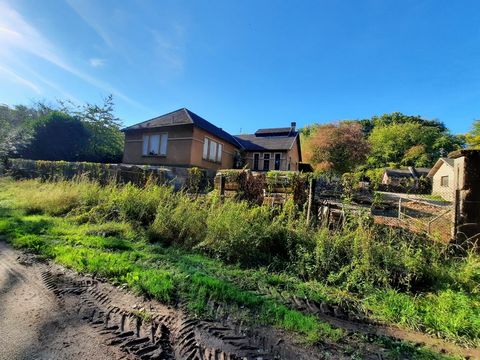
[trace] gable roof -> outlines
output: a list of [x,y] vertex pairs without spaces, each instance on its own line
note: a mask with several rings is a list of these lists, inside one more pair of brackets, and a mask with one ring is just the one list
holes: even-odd
[[298,134],[297,132],[293,132],[291,136],[258,136],[255,134],[251,134],[235,135],[235,137],[245,150],[250,151],[259,151],[290,150],[293,146],[297,138]]
[[121,130],[124,132],[135,130],[159,128],[167,126],[183,125],[188,124],[193,124],[200,128],[237,147],[241,146],[234,137],[222,129],[214,125],[200,116],[185,108],[182,108],[177,110],[128,127]]
[[454,159],[442,157],[443,158],[439,158],[435,164],[429,172],[427,176],[429,177],[433,177],[437,172],[444,164],[447,166],[448,166],[453,169],[454,165]]
[[427,176],[430,170],[430,168],[417,167],[409,167],[405,168],[393,169],[394,168],[385,169],[385,173],[388,177],[397,178],[415,178]]

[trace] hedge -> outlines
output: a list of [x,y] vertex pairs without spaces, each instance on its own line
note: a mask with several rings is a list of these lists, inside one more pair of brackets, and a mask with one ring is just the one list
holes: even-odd
[[111,181],[122,183],[131,183],[142,186],[148,181],[154,181],[159,184],[167,184],[172,178],[169,169],[151,166],[143,166],[119,164],[109,164],[85,162],[52,161],[19,159],[9,159],[7,162],[7,173],[15,179],[24,179],[39,178],[44,181],[50,181],[67,180],[81,176],[105,184]]

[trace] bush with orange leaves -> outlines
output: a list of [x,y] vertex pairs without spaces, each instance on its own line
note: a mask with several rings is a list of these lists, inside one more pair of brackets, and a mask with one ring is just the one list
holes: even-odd
[[342,122],[320,125],[316,125],[309,129],[309,135],[304,140],[304,156],[307,162],[311,164],[316,171],[329,173],[337,175],[352,171],[355,167],[364,163],[369,151],[369,145],[365,137],[360,123],[348,121],[340,121]]

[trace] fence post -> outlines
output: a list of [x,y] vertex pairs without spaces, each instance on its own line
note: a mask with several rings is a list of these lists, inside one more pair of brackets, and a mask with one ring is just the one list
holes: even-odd
[[223,174],[220,174],[220,182],[219,187],[220,195],[221,199],[223,199],[225,192],[225,179]]
[[398,206],[398,219],[401,219],[401,207],[402,199],[400,196]]
[[309,191],[308,198],[307,217],[307,225],[311,224],[310,223],[311,217],[312,205],[314,196],[315,182],[315,181],[312,177],[309,182]]

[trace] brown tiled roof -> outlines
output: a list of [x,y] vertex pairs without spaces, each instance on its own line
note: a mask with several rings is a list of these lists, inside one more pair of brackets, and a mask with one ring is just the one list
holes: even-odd
[[[183,125],[191,123],[215,136],[228,142],[237,147],[240,146],[236,139],[231,135],[222,129],[214,125],[200,116],[185,108],[182,108],[177,110],[151,119],[122,129],[125,133],[126,131],[156,128],[160,128],[166,126]],[[183,122],[175,123],[174,119],[176,114],[181,115],[185,115],[189,122]],[[172,120],[166,123],[163,119],[168,116],[171,116]]]

